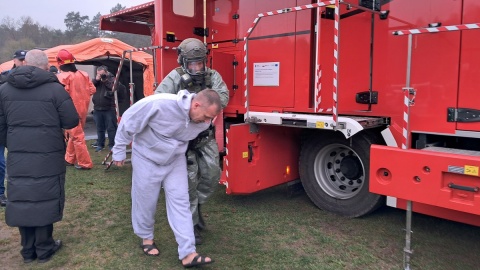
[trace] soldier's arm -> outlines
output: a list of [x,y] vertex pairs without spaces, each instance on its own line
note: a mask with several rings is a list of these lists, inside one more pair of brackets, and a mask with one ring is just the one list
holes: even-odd
[[221,100],[222,106],[223,109],[227,106],[229,99],[229,91],[226,85],[221,76],[217,71],[213,71],[212,74],[211,81],[212,79],[212,90],[215,90],[219,95]]
[[168,93],[177,94],[180,89],[180,76],[176,70],[172,70],[162,81],[156,89],[154,94],[163,93]]

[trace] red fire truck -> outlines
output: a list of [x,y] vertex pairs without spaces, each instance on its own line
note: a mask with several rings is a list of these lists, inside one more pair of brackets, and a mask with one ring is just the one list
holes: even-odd
[[223,156],[223,176],[221,181],[228,194],[247,194],[299,179],[309,197],[319,208],[350,217],[357,217],[370,213],[385,203],[394,207],[406,208],[408,200],[412,202],[414,211],[480,226],[480,88],[480,30],[480,0],[354,0],[336,1],[286,0],[270,1],[244,0],[157,0],[101,17],[101,29],[152,36],[152,44],[161,48],[156,51],[156,78],[161,79],[178,65],[176,47],[185,38],[196,37],[205,41],[209,49],[209,67],[218,70],[230,89],[230,101],[223,113],[223,122],[216,126]]

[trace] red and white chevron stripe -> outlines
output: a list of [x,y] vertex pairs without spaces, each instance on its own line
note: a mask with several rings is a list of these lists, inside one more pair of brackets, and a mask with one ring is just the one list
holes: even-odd
[[317,111],[317,112],[322,113],[328,113],[332,112],[332,108],[319,108]]
[[134,87],[134,83],[129,83],[129,94],[130,102],[129,106],[132,106],[133,104],[133,97]]
[[117,90],[118,84],[119,79],[121,71],[122,68],[124,63],[125,57],[126,52],[124,52],[121,59],[120,60],[119,66],[116,73],[114,81],[112,90],[114,93],[115,110],[116,112],[117,122],[119,122],[120,118],[119,109],[118,98],[116,90]]
[[321,65],[317,65],[316,75],[315,82],[316,80],[315,95],[315,112],[319,112],[321,103],[321,78],[322,74]]
[[225,148],[226,154],[224,159],[225,163],[224,165],[225,165],[226,178],[228,182],[229,172],[228,174],[229,165],[228,161],[229,155],[228,151],[229,139],[229,129],[226,129],[226,133],[225,137],[226,139],[226,143],[227,147]]
[[336,1],[335,0],[332,0],[328,1],[322,1],[312,4],[297,6],[289,8],[261,13],[258,14],[258,17],[263,17],[281,14],[290,12],[294,11],[298,11],[316,8],[329,5],[333,5]]
[[415,34],[432,33],[445,32],[450,31],[471,30],[480,29],[480,23],[474,23],[470,24],[457,25],[445,26],[436,27],[420,28],[416,29],[402,30],[394,31],[393,34],[396,35],[404,35]]
[[407,149],[408,141],[408,133],[409,115],[410,99],[410,94],[408,89],[404,89],[404,117],[402,133],[403,133],[402,143],[401,147],[403,148],[401,149]]
[[339,22],[340,18],[339,13],[339,0],[335,2],[335,9],[334,20],[335,18],[334,27],[334,62],[333,85],[333,123],[335,129],[338,125],[338,73],[339,53],[338,55],[339,49]]

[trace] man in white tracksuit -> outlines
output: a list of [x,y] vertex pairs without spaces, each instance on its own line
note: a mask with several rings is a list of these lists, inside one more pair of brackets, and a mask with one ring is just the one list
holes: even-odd
[[212,120],[221,110],[220,98],[215,91],[208,89],[195,94],[183,90],[176,94],[160,94],[147,97],[137,102],[124,113],[118,128],[113,149],[113,160],[115,165],[122,166],[126,157],[126,146],[132,142],[132,223],[135,234],[143,239],[141,247],[146,255],[157,256],[159,251],[154,242],[154,228],[156,207],[161,187],[164,187],[168,221],[174,233],[178,246],[179,258],[184,266],[188,267],[214,262],[210,258],[198,255],[195,248],[195,241],[189,201],[187,168],[185,154],[189,141],[193,139],[201,132],[208,128]]

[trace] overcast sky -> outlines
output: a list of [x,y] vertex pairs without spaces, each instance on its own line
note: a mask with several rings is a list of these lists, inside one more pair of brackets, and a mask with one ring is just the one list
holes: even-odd
[[81,16],[88,15],[90,20],[99,12],[103,15],[109,14],[111,9],[118,3],[127,8],[152,1],[153,0],[14,0],[8,1],[0,0],[0,21],[7,16],[17,20],[24,16],[29,16],[36,22],[44,26],[50,26],[55,29],[66,30],[64,20],[67,13],[72,11],[79,12]]

